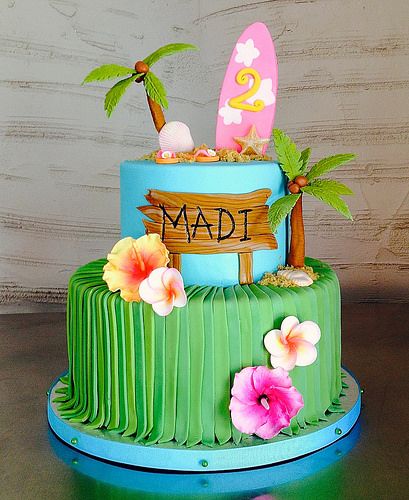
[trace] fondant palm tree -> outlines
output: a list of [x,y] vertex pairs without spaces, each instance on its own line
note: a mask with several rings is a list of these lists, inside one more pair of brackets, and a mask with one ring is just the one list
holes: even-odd
[[269,221],[272,232],[274,232],[287,215],[291,213],[290,220],[291,232],[290,249],[287,259],[287,264],[296,267],[303,267],[305,258],[305,238],[302,209],[302,198],[304,193],[308,194],[329,205],[345,217],[352,220],[352,216],[347,205],[340,195],[350,195],[354,193],[347,186],[335,180],[318,178],[321,176],[355,158],[355,154],[340,154],[322,159],[316,163],[307,171],[311,150],[308,148],[300,152],[288,136],[278,129],[274,129],[273,133],[274,143],[278,161],[289,182],[288,186],[289,194],[279,199],[269,207]]
[[168,107],[165,88],[163,84],[160,80],[150,69],[154,64],[164,57],[185,50],[197,50],[196,46],[190,44],[178,43],[163,46],[142,60],[136,62],[134,68],[113,64],[103,65],[91,71],[84,79],[83,84],[98,81],[102,81],[126,76],[127,77],[117,82],[107,93],[105,99],[104,108],[109,118],[127,89],[134,82],[139,83],[143,83],[147,96],[148,103],[154,124],[158,132],[159,132],[165,123],[165,119],[162,109]]

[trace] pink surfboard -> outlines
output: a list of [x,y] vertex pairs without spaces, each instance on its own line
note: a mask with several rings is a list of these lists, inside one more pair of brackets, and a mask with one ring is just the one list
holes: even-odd
[[248,134],[251,127],[255,125],[259,137],[270,139],[274,120],[278,82],[278,73],[276,53],[271,36],[265,24],[258,22],[249,26],[241,35],[233,50],[226,72],[219,100],[216,133],[216,149],[227,148],[240,151],[241,147],[234,141],[234,137],[242,137]]

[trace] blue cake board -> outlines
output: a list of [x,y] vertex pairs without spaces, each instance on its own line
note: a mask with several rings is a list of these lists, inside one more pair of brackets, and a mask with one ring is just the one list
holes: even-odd
[[130,437],[123,438],[120,434],[105,430],[88,429],[84,424],[74,423],[60,416],[57,405],[53,400],[60,395],[56,391],[64,385],[59,381],[53,382],[48,395],[48,421],[53,432],[64,442],[77,450],[97,458],[121,464],[152,469],[199,472],[238,470],[257,467],[279,463],[303,456],[328,446],[347,434],[352,428],[359,417],[361,406],[361,392],[358,383],[351,373],[343,369],[345,376],[344,380],[348,386],[342,399],[342,407],[346,413],[334,413],[329,415],[327,421],[320,422],[317,426],[309,425],[296,436],[279,435],[271,441],[266,442],[258,438],[249,438],[239,445],[227,444],[213,449],[200,444],[189,448],[172,443],[146,446],[136,442]]
[[[142,495],[155,495],[154,498],[185,498],[195,496],[214,499],[216,495],[231,498],[237,495],[253,498],[256,493],[261,494],[286,484],[312,477],[324,470],[343,458],[354,448],[360,437],[360,425],[359,419],[351,431],[341,439],[322,449],[297,459],[269,466],[236,471],[208,472],[178,472],[176,476],[169,471],[126,467],[114,463],[103,461],[82,453],[58,439],[53,432],[49,429],[49,442],[55,454],[60,460],[74,471],[107,486],[120,489],[116,491],[109,490],[113,498],[121,497],[120,490],[125,489],[132,492],[137,492],[137,498],[146,498]],[[101,496],[103,490],[99,487],[98,491]]]

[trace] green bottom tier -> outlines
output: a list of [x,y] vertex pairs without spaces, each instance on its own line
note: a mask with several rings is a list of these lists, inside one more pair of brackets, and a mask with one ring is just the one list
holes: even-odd
[[322,335],[317,347],[319,357],[311,366],[294,368],[290,373],[294,385],[303,396],[305,405],[284,433],[295,434],[307,424],[317,424],[320,419],[326,419],[326,412],[342,412],[339,397],[342,393],[341,372],[340,293],[337,276],[328,265],[309,258],[307,262],[321,277],[310,286],[302,288],[284,288],[256,285],[238,285],[226,288],[202,286],[187,287],[188,305],[175,310],[165,318],[156,315],[149,304],[141,303],[127,303],[116,293],[110,292],[102,278],[102,269],[107,260],[94,261],[78,269],[71,278],[68,291],[67,324],[69,371],[62,381],[66,384],[57,400],[63,417],[76,422],[83,422],[88,428],[105,428],[149,445],[176,440],[177,444],[191,446],[201,443],[212,447],[232,440],[238,444],[244,436],[232,425],[229,411],[230,391],[235,373],[247,366],[269,365],[269,356],[263,345],[263,337],[270,329],[279,328],[285,316],[296,315],[300,321],[313,320],[320,326]]

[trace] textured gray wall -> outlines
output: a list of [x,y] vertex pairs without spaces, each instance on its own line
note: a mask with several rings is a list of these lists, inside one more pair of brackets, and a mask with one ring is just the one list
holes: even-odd
[[160,45],[174,41],[195,42],[202,51],[163,60],[156,70],[167,85],[170,101],[169,119],[181,119],[190,125],[196,142],[212,143],[219,89],[233,45],[245,26],[257,20],[265,21],[274,35],[279,62],[279,97],[275,124],[289,132],[302,146],[313,146],[313,159],[333,153],[352,151],[360,155],[357,161],[337,171],[336,178],[349,184],[357,194],[350,202],[356,222],[350,223],[322,205],[306,199],[307,253],[329,261],[338,271],[346,300],[404,300],[408,298],[409,266],[408,138],[409,134],[409,2],[405,0],[320,0],[298,1],[284,0],[244,2],[229,0],[206,1],[56,0],[0,0],[0,148],[0,303],[23,302],[22,310],[30,310],[29,302],[64,302],[67,280],[76,266],[104,255],[119,236],[119,160],[137,157],[156,147],[157,141],[141,88],[132,89],[109,121],[104,116],[102,102],[108,85],[79,85],[86,73],[97,65],[109,62],[129,65]]

